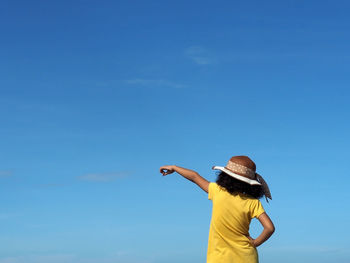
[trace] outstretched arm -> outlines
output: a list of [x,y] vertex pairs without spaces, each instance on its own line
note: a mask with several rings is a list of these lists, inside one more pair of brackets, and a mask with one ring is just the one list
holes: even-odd
[[256,247],[260,246],[263,243],[268,239],[269,239],[272,234],[274,233],[275,229],[273,222],[271,220],[268,215],[264,212],[258,218],[258,219],[264,228],[261,234],[255,239],[253,239],[249,236],[248,238],[250,239],[252,244]]
[[164,177],[165,176],[174,172],[176,172],[183,176],[185,178],[195,183],[202,189],[206,192],[208,193],[209,181],[202,177],[196,172],[192,170],[173,165],[167,165],[169,166],[164,166],[160,167],[160,173],[162,173]]

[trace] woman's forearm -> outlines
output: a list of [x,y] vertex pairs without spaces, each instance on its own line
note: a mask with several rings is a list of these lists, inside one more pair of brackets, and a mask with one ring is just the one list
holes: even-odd
[[163,176],[165,176],[174,172],[176,172],[181,175],[185,178],[191,181],[196,184],[203,190],[208,193],[209,189],[209,181],[202,177],[195,171],[181,167],[174,165],[166,165],[161,167],[160,168],[160,174],[161,172]]
[[181,167],[174,165],[172,166],[174,170],[175,171],[187,179],[191,181],[194,181],[194,179],[197,175],[198,177],[198,173],[192,170]]
[[274,228],[264,228],[264,229],[260,235],[254,240],[254,245],[257,247],[264,243],[267,239],[269,239],[274,232]]

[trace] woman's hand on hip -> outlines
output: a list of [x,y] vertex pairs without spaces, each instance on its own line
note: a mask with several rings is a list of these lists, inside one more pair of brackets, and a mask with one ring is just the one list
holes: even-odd
[[252,246],[255,248],[257,247],[255,243],[255,239],[253,239],[249,234],[247,237],[249,240]]

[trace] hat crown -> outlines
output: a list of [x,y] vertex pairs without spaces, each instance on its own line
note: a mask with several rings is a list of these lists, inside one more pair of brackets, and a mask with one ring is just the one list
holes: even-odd
[[243,166],[254,171],[255,173],[256,169],[256,164],[247,156],[234,156],[228,161],[230,162],[238,164]]

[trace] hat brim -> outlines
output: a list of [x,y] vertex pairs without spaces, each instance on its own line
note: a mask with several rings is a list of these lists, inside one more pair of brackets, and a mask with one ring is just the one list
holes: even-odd
[[222,171],[226,173],[234,178],[247,183],[251,185],[261,185],[261,183],[256,180],[253,180],[238,174],[234,173],[233,172],[229,170],[224,167],[218,166],[213,166],[212,169],[214,170],[218,170]]

